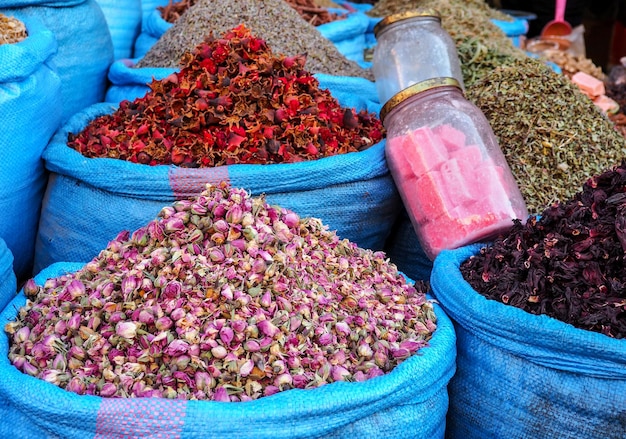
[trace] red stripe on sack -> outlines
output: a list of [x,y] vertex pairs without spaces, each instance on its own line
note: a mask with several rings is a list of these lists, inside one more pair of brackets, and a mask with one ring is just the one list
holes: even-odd
[[213,168],[205,168],[199,169],[174,167],[170,169],[169,176],[170,186],[176,199],[184,199],[196,196],[202,192],[208,183],[216,185],[223,181],[230,182],[228,166],[221,166]]
[[185,417],[187,400],[171,400],[160,398],[148,398],[103,398],[98,413],[96,425],[95,439],[104,439],[113,438],[120,439],[125,438],[132,439],[141,437],[177,439],[181,437]]

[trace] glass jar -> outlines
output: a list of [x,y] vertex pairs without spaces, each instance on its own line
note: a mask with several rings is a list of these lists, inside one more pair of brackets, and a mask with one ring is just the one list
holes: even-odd
[[395,94],[412,85],[428,79],[440,77],[454,77],[463,86],[463,81],[460,63],[454,42],[450,36],[441,26],[441,17],[437,11],[430,9],[405,12],[388,16],[379,22],[374,29],[377,43],[374,49],[372,69],[375,79],[379,99],[382,104],[386,103]]
[[389,168],[426,256],[433,260],[441,250],[455,248],[472,243],[490,239],[512,228],[514,218],[525,222],[528,216],[526,204],[486,117],[478,108],[464,97],[460,84],[453,78],[436,78],[418,83],[397,94],[382,107],[381,118],[387,131],[386,156]]

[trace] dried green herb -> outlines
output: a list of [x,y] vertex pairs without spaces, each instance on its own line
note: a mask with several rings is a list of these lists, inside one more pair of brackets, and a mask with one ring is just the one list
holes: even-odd
[[9,17],[1,13],[0,14],[0,45],[5,44],[13,44],[21,41],[27,38],[27,31],[23,22],[13,17]]
[[184,53],[193,50],[211,32],[218,34],[225,32],[241,24],[245,24],[258,37],[266,41],[275,52],[291,56],[307,53],[307,68],[314,73],[322,73],[341,76],[355,76],[374,80],[370,70],[361,68],[358,64],[342,55],[332,42],[326,38],[312,25],[306,21],[291,7],[283,0],[232,0],[228,1],[210,0],[197,0],[196,4],[183,13],[173,26],[167,30],[139,62],[134,66],[139,67],[165,67],[176,68]]
[[382,17],[419,8],[432,8],[439,12],[442,18],[442,26],[457,44],[469,38],[475,38],[487,47],[496,48],[503,52],[516,52],[520,49],[515,48],[510,40],[500,28],[491,21],[492,18],[504,21],[511,21],[511,17],[497,10],[490,7],[482,0],[381,0],[370,10],[366,12],[369,16]]
[[626,156],[626,139],[618,133],[609,119],[566,76],[556,73],[540,61],[530,58],[518,60],[510,65],[497,68],[466,89],[466,97],[480,108],[490,123],[531,213],[537,213],[554,202],[570,199],[589,177],[613,166]]
[[532,314],[545,314],[581,329],[598,332],[620,340],[626,336],[626,161],[622,161],[620,165],[591,178],[583,184],[582,191],[566,202],[556,203],[542,212],[540,219],[532,216],[524,226],[518,219],[512,230],[461,264],[461,271],[464,277],[476,291],[488,298],[520,308]]
[[364,150],[381,140],[385,130],[375,114],[342,107],[327,89],[320,89],[317,79],[304,69],[305,56],[288,57],[274,54],[264,41],[253,36],[248,28],[241,25],[218,38],[211,36],[192,53],[186,53],[181,61],[182,69],[160,81],[154,80],[147,94],[132,101],[123,101],[116,112],[94,119],[82,132],[68,135],[68,146],[88,157],[109,157],[148,165],[171,164],[187,167],[211,167],[241,163],[251,164],[290,163]]
[[476,37],[462,39],[456,42],[457,53],[461,65],[461,69],[465,86],[470,86],[498,67],[509,65],[513,64],[515,60],[521,59],[526,57],[525,53],[521,51],[516,52],[509,50],[502,52],[497,48],[491,47],[483,43]]

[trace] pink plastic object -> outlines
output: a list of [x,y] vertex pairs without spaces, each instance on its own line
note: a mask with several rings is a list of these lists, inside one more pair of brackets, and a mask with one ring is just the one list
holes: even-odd
[[572,32],[572,28],[570,24],[564,20],[566,5],[566,0],[556,0],[555,14],[555,18],[551,21],[546,24],[543,29],[541,33],[541,37],[558,37],[570,35]]
[[475,242],[488,240],[512,228],[514,219],[526,220],[528,212],[520,191],[486,118],[479,109],[464,97],[460,88],[442,80],[440,85],[422,90],[420,84],[414,85],[420,91],[389,107],[385,106],[381,112],[387,132],[386,157],[390,170],[424,252],[432,260],[444,249],[452,249]]

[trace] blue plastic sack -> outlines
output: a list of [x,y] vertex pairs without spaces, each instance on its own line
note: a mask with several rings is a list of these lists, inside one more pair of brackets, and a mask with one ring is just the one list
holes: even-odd
[[89,105],[103,101],[107,86],[106,77],[109,66],[113,60],[113,45],[103,12],[95,0],[56,1],[52,0],[4,0],[1,12],[6,15],[18,14],[24,18],[37,18],[55,35],[59,50],[52,60],[61,79],[63,121]]
[[158,7],[162,6],[166,6],[169,2],[169,0],[141,0],[142,18],[142,26],[148,16]]
[[13,268],[13,255],[2,238],[0,238],[0,310],[3,310],[8,303],[16,297],[17,289],[17,280]]
[[384,250],[390,261],[396,265],[400,271],[407,275],[411,279],[416,280],[429,281],[432,272],[433,262],[428,258],[423,250],[411,221],[405,208],[403,207],[400,214],[397,219],[384,246]]
[[[67,146],[68,132],[80,133],[95,117],[113,112],[117,105],[102,103],[93,106],[78,114],[60,129],[44,151],[43,157],[51,176],[43,203],[35,254],[35,267],[37,271],[55,262],[72,260],[86,262],[94,257],[122,230],[135,230],[154,218],[162,207],[177,199],[198,196],[208,182],[229,181],[231,185],[243,188],[255,195],[266,194],[268,202],[288,208],[303,216],[318,217],[341,237],[346,238],[365,248],[381,250],[400,210],[402,203],[384,157],[384,140],[364,151],[293,164],[237,165],[200,169],[181,168],[171,165],[148,166],[120,160],[104,158],[90,159]],[[380,104],[355,93],[353,82],[344,82],[341,88],[328,88],[342,105],[357,104],[353,108],[379,112]],[[328,81],[340,82],[340,77],[329,76]]]
[[329,8],[330,12],[336,13],[344,16],[344,18],[317,26],[316,29],[326,38],[332,42],[340,53],[344,55],[347,59],[357,62],[363,62],[363,52],[365,48],[366,39],[365,36],[370,22],[369,18],[365,13],[355,9],[354,11],[348,12],[344,9],[339,9]]
[[14,255],[13,269],[20,278],[29,277],[32,273],[36,235],[41,204],[47,181],[47,176],[41,157],[44,149],[62,122],[61,81],[52,62],[57,50],[57,44],[53,34],[37,19],[12,13],[8,15],[23,21],[27,29],[29,37],[18,43],[0,45],[0,113],[3,119],[0,134],[0,212],[0,236]]
[[107,90],[104,101],[117,104],[124,100],[132,101],[137,98],[142,97],[150,90],[148,86],[153,79],[160,80],[177,71],[178,69],[162,67],[151,67],[135,68],[133,67],[140,59],[125,59],[115,61],[110,67],[108,73],[108,79],[110,84]]
[[134,53],[133,58],[142,59],[157,41],[173,24],[163,19],[161,12],[155,8],[147,14],[143,21],[141,31],[135,42],[134,49]]
[[133,57],[133,50],[136,39],[141,31],[142,19],[142,7],[141,0],[96,0],[103,12],[110,32],[113,46],[114,60]]
[[[140,60],[136,59],[128,59],[115,61],[109,69],[108,76],[110,84],[105,97],[105,101],[117,104],[123,100],[133,100],[138,97],[144,96],[149,90],[148,84],[154,79],[160,80],[179,70],[172,68],[150,67],[136,68],[132,67]],[[375,83],[364,78],[328,75],[328,74],[317,73],[313,74],[319,82],[321,88],[329,89],[344,107],[356,108],[361,109],[365,108],[369,111],[379,113],[382,106],[379,101]]]
[[[162,398],[106,398],[72,393],[44,381],[19,372],[8,360],[8,337],[3,330],[0,334],[0,438],[24,439],[55,437],[70,439],[129,437],[135,438],[174,437],[181,439],[215,437],[290,439],[299,438],[398,438],[405,437],[431,439],[443,438],[448,400],[446,386],[454,373],[455,337],[451,321],[436,303],[437,326],[429,345],[385,375],[362,382],[339,382],[308,390],[293,389],[253,401],[240,403],[230,402],[169,400]],[[35,280],[40,286],[47,279],[81,269],[81,263],[57,263],[40,272]],[[0,315],[0,327],[15,319],[17,311],[26,302],[22,291]]]
[[457,371],[449,386],[450,404],[446,436],[450,438],[477,439],[495,438],[592,439],[623,438],[626,432],[626,343],[595,332],[586,331],[544,315],[537,316],[480,295],[464,279],[460,269],[462,263],[480,250],[481,244],[476,244],[458,249],[442,251],[435,260],[431,280],[434,295],[454,323],[457,336]]
[[521,47],[521,37],[526,35],[529,29],[529,24],[526,19],[522,19],[511,17],[511,21],[507,21],[494,19],[489,20],[494,24],[501,30],[505,33],[505,34],[511,41],[515,47]]

